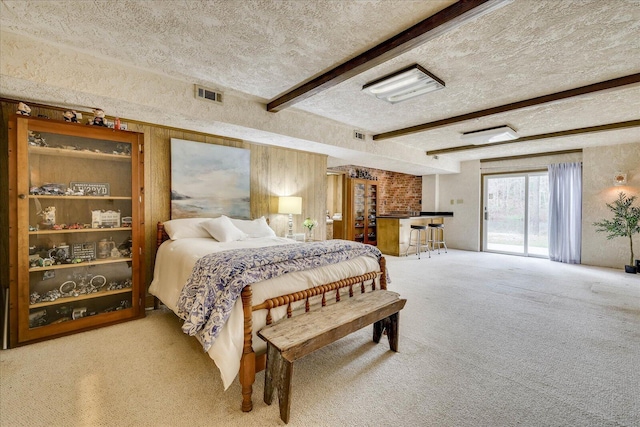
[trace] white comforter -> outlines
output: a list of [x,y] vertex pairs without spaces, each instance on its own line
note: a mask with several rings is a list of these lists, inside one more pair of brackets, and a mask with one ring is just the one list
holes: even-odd
[[[183,287],[187,281],[196,262],[199,258],[210,253],[231,249],[263,247],[286,244],[292,244],[292,240],[276,237],[263,237],[223,243],[207,238],[188,238],[164,242],[157,251],[154,275],[149,292],[157,297],[168,307],[177,313],[176,303]],[[254,306],[268,298],[340,280],[373,271],[379,271],[378,261],[369,257],[360,257],[341,263],[306,271],[296,272],[258,283],[252,285]],[[226,325],[222,330],[208,353],[219,369],[225,389],[230,386],[238,372],[242,355],[244,326],[243,321],[242,301],[238,299]],[[266,312],[262,310],[253,313],[253,349],[260,354],[267,346],[256,334],[266,323]],[[286,307],[281,307],[271,312],[274,322],[286,315]]]

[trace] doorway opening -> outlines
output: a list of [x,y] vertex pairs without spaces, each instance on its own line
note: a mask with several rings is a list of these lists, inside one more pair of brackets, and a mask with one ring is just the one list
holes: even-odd
[[548,258],[548,221],[549,199],[549,181],[547,171],[533,171],[535,172],[483,175],[483,251],[494,252]]

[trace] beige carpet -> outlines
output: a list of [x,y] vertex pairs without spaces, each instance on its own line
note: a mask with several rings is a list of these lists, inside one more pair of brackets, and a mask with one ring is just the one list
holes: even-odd
[[[386,342],[376,345],[370,342],[371,327],[353,334],[295,363],[290,426],[640,426],[640,275],[628,275],[621,271],[555,263],[543,260],[453,250],[427,259],[387,257],[392,280],[390,287],[409,300],[400,317],[400,353],[391,353]],[[0,352],[0,426],[281,426],[276,398],[270,407],[262,401],[264,375],[260,372],[254,391],[254,411],[241,413],[238,381],[225,393],[213,362],[202,352],[196,340],[181,334],[177,317],[163,310],[149,313],[144,319],[20,348]]]

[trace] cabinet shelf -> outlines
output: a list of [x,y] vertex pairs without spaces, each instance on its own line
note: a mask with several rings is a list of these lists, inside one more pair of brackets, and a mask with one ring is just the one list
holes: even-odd
[[30,194],[29,197],[31,199],[48,199],[71,200],[132,200],[132,197],[128,196],[77,196],[55,195],[38,195]]
[[129,155],[116,154],[97,152],[57,148],[34,146],[29,146],[29,153],[30,155],[34,154],[52,156],[59,156],[67,158],[91,159],[98,160],[131,162],[131,156]]
[[50,270],[61,269],[66,269],[80,267],[98,265],[110,264],[122,262],[131,262],[133,258],[118,257],[120,258],[110,258],[90,261],[72,264],[57,264],[49,266],[39,267],[35,267],[29,268],[29,272],[34,272]]
[[30,231],[29,235],[55,234],[79,233],[100,232],[128,231],[130,231],[133,229],[130,227],[116,227],[112,228],[94,228],[72,229],[67,229],[55,230],[51,229],[34,231]]
[[128,293],[132,292],[132,288],[122,288],[124,289],[112,290],[100,291],[88,294],[83,294],[76,297],[65,297],[59,298],[54,301],[49,301],[32,304],[28,308],[33,309],[58,305],[66,304],[78,301],[105,297],[118,294]]

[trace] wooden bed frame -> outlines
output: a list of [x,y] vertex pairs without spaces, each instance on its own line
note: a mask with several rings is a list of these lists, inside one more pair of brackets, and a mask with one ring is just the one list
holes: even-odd
[[[252,313],[258,310],[267,309],[266,324],[272,324],[271,309],[287,305],[287,317],[291,317],[293,312],[291,304],[295,302],[305,300],[305,312],[311,309],[309,298],[315,296],[322,295],[321,306],[326,306],[326,293],[335,293],[335,303],[339,302],[341,297],[340,290],[344,288],[349,288],[349,298],[354,295],[354,286],[359,285],[360,293],[365,293],[365,282],[373,280],[372,290],[375,290],[375,278],[380,277],[380,289],[387,290],[386,271],[386,258],[380,257],[380,271],[367,273],[335,282],[268,299],[256,305],[252,302],[252,290],[250,284],[242,290],[241,297],[243,306],[244,326],[244,338],[243,351],[240,363],[239,378],[242,389],[242,411],[247,412],[252,411],[252,390],[256,373],[265,369],[266,363],[266,353],[257,355],[253,349],[252,342]],[[169,239],[162,222],[158,222],[157,227],[157,241],[156,250],[164,241]],[[158,299],[154,298],[156,309],[158,305]]]

